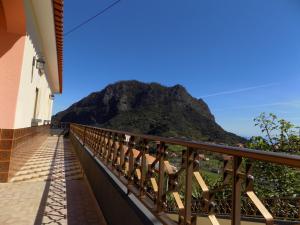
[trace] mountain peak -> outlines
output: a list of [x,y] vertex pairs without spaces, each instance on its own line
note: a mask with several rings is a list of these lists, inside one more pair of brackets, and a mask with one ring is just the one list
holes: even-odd
[[66,110],[55,115],[54,119],[64,122],[73,122],[133,132],[163,136],[172,137],[183,137],[195,140],[219,142],[231,144],[245,141],[244,139],[223,130],[216,122],[206,103],[191,96],[183,86],[178,84],[171,87],[167,87],[158,83],[145,83],[134,80],[129,80],[125,81],[120,81],[109,85],[99,92],[95,92],[86,97],[74,104]]

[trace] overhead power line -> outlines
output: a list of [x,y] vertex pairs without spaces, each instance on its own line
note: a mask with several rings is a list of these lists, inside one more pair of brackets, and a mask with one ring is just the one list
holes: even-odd
[[108,10],[120,2],[122,0],[118,0],[114,2],[99,12],[93,16],[82,22],[74,27],[68,31],[64,33],[64,36],[66,36],[80,28],[88,23],[97,17],[101,15]]

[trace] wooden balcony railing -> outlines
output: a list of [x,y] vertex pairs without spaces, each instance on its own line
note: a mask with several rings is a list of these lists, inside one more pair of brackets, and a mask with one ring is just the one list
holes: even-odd
[[[254,179],[252,169],[252,162],[256,160],[290,167],[298,171],[300,167],[300,160],[299,156],[226,146],[152,136],[99,128],[75,124],[70,124],[70,131],[81,143],[91,151],[94,156],[106,165],[127,187],[129,192],[134,194],[145,206],[165,224],[176,224],[173,219],[176,218],[178,224],[196,224],[197,215],[207,216],[212,225],[220,224],[216,215],[228,215],[232,225],[240,225],[242,216],[254,216],[262,219],[268,225],[274,224],[275,218],[281,218],[276,211],[272,209],[277,202],[267,204],[268,200],[258,198],[253,187]],[[222,183],[217,187],[209,187],[202,172],[201,163],[208,155],[222,161],[220,170]],[[292,215],[290,219],[296,221],[300,220],[299,206],[300,202],[297,196],[285,204],[279,211],[282,215]],[[220,199],[218,193],[229,192],[229,199]],[[173,145],[180,151],[173,153],[167,151]],[[174,212],[178,215],[170,219],[169,214]],[[194,196],[195,190],[199,190],[200,196]]]

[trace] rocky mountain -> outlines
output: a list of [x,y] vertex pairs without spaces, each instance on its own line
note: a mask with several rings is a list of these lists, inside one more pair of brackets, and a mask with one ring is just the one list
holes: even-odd
[[86,97],[75,103],[65,110],[56,114],[52,119],[64,122],[73,122],[120,130],[146,134],[206,141],[230,144],[244,143],[245,139],[226,131],[219,125],[216,122],[206,103],[201,99],[197,99],[191,96],[182,85],[177,85],[168,87],[155,83],[144,83],[137,81],[122,81],[109,85],[101,91],[92,93]]

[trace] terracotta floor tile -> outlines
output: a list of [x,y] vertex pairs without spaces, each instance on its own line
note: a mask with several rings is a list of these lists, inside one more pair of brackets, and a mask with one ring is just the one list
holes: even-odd
[[65,139],[61,136],[50,136],[41,147],[33,152],[22,153],[20,160],[28,159],[22,168],[9,183],[1,183],[0,186],[0,225],[6,225],[55,224],[95,224],[106,225],[104,218],[88,186],[87,182],[82,173],[80,164],[76,156],[68,139]]

